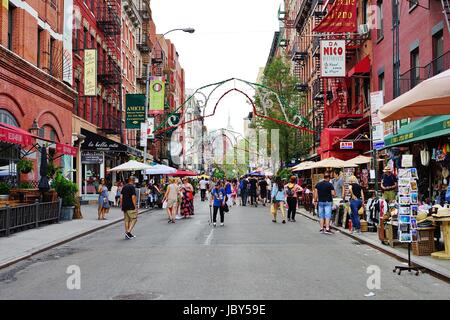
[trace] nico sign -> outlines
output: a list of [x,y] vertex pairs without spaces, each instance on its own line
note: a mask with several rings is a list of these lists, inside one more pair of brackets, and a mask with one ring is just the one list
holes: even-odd
[[321,77],[346,77],[346,51],[345,40],[323,40],[320,42],[321,58]]
[[141,94],[126,94],[126,129],[140,129],[142,124],[145,120],[145,95]]

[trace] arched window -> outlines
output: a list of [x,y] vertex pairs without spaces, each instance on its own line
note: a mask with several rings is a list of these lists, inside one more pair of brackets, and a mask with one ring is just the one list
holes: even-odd
[[56,131],[52,126],[46,125],[44,127],[44,138],[48,139],[52,141],[58,141],[58,137]]
[[8,111],[4,109],[0,109],[0,122],[3,123],[17,127],[19,127],[19,125],[17,121],[13,115]]

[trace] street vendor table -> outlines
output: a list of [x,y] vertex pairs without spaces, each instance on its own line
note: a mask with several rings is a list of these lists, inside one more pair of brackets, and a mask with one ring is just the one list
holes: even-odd
[[431,256],[435,258],[440,259],[450,260],[450,217],[442,218],[434,218],[433,216],[433,221],[436,222],[441,222],[442,224],[442,228],[444,243],[445,249],[446,250],[437,252],[431,253]]

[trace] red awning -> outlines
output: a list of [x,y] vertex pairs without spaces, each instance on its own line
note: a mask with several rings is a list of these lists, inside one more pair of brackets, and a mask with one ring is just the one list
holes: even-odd
[[1,123],[0,124],[0,141],[4,141],[4,142],[26,146],[31,145],[33,142],[34,136],[32,135],[28,132],[24,130],[7,124]]
[[370,58],[371,57],[367,56],[361,60],[347,73],[347,77],[351,77],[356,74],[358,75],[363,74],[370,73],[371,67],[371,63]]
[[364,122],[363,124],[356,128],[352,131],[351,132],[344,136],[339,140],[338,141],[334,141],[333,145],[339,145],[339,143],[343,140],[349,139],[356,134],[362,133],[361,132],[361,130],[365,128],[367,125],[367,127],[369,126],[369,122]]
[[57,143],[56,144],[56,152],[59,153],[72,156],[75,157],[77,154],[77,148],[65,144]]
[[197,173],[189,171],[179,170],[177,170],[177,171],[171,174],[167,174],[170,176],[180,177],[197,176]]

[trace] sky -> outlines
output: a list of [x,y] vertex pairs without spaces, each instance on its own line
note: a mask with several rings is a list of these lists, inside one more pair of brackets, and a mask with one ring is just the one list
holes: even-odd
[[[197,31],[192,34],[177,31],[166,36],[175,44],[181,65],[185,71],[186,89],[194,89],[231,78],[238,78],[251,82],[255,82],[260,68],[265,66],[270,50],[274,34],[280,28],[277,15],[281,0],[151,0],[152,13],[157,29],[157,33],[164,33],[171,29],[191,27]],[[217,109],[214,117],[210,117],[205,122],[209,130],[226,127],[229,113],[231,116],[231,124],[236,131],[243,132],[243,119],[251,110],[251,106],[246,103],[246,98],[241,94],[234,92],[223,99]],[[208,106],[206,114],[211,113],[215,103],[221,94],[234,87],[234,82],[226,86]],[[251,90],[248,86],[237,84],[237,88],[251,94]]]

